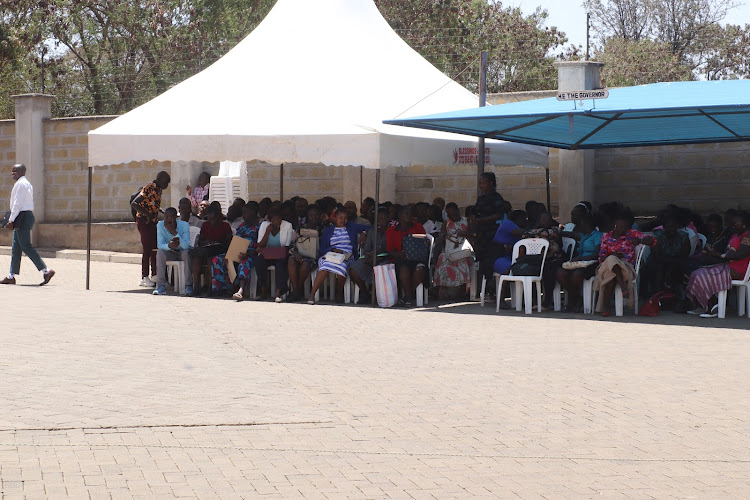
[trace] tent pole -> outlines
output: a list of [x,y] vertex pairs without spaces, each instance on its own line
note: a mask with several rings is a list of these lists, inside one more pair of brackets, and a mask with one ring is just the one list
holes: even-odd
[[363,190],[363,175],[364,167],[360,165],[360,202],[359,206],[361,207],[362,204],[364,199]]
[[[482,50],[481,54],[479,90],[479,106],[482,107],[486,106],[486,93],[487,71],[487,52]],[[485,171],[485,138],[481,136],[478,140],[477,151],[477,192],[481,194],[479,187],[479,179]]]
[[550,175],[550,171],[549,166],[545,166],[546,180],[546,186],[547,206],[547,210],[551,212],[551,196]]
[[280,201],[283,202],[284,200],[284,164],[283,162],[280,166]]
[[378,217],[378,213],[380,205],[380,167],[376,171],[375,194],[375,215],[373,223],[374,237],[374,244],[373,275],[373,292],[371,298],[372,305],[376,305],[375,275],[374,277],[375,270],[374,268],[377,263],[377,259],[378,249],[377,245],[378,239],[378,229],[377,225]]
[[88,167],[88,205],[87,228],[87,243],[86,266],[86,290],[90,290],[90,274],[91,252],[91,239],[92,217],[92,173],[93,167]]

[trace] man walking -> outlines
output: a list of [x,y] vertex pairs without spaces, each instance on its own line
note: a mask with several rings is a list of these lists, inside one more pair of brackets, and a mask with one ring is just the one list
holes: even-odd
[[142,279],[139,286],[148,287],[154,287],[155,283],[149,278],[149,263],[153,277],[157,274],[156,260],[157,238],[157,225],[160,208],[162,193],[168,186],[171,180],[169,174],[165,171],[160,171],[153,182],[144,186],[140,193],[131,204],[132,208],[136,211],[136,223],[140,236],[143,249],[142,260]]
[[6,229],[13,230],[12,252],[10,272],[8,276],[2,280],[0,284],[16,284],[15,275],[20,274],[20,265],[23,252],[32,260],[39,271],[43,271],[43,281],[40,286],[48,283],[56,272],[48,268],[31,243],[31,231],[35,221],[33,213],[33,187],[25,176],[26,168],[24,164],[16,164],[12,169],[12,177],[15,182],[11,192],[10,203],[10,212]]

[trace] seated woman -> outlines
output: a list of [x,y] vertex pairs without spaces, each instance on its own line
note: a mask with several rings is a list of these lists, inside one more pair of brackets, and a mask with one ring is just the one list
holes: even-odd
[[416,287],[425,281],[427,262],[418,262],[410,258],[403,248],[403,238],[410,234],[426,234],[423,226],[415,221],[412,206],[406,205],[400,208],[398,216],[398,222],[387,229],[386,233],[387,249],[392,261],[396,266],[396,272],[401,291],[401,298],[398,303],[403,306],[411,306],[415,298]]
[[565,224],[562,230],[566,232],[580,232],[577,226],[580,222],[582,217],[587,214],[591,215],[592,206],[590,202],[582,201],[576,205],[572,208],[570,218],[571,222]]
[[[370,226],[365,226],[349,221],[347,210],[342,206],[335,211],[335,225],[326,227],[323,231],[320,246],[320,252],[321,256],[318,261],[318,271],[308,299],[308,304],[315,304],[315,295],[328,277],[329,272],[335,274],[337,279],[336,296],[336,302],[343,302],[344,294],[344,286],[349,268],[354,259],[354,254],[358,247],[358,234],[368,230]],[[347,257],[341,262],[325,259],[328,252],[338,254],[343,254]]]
[[678,219],[672,213],[666,213],[663,218],[663,228],[654,230],[654,237],[657,242],[643,266],[641,290],[649,297],[665,288],[674,289],[681,289],[683,278],[691,247],[689,234],[680,230]]
[[636,247],[641,243],[652,247],[655,243],[652,238],[632,229],[634,218],[629,209],[622,209],[614,218],[614,229],[602,237],[601,245],[598,259],[600,263],[596,271],[593,289],[599,293],[596,309],[604,317],[610,316],[609,307],[617,284],[621,287],[623,298],[627,300],[629,307],[633,306],[633,294],[636,277],[635,268],[637,252]]
[[493,271],[498,274],[507,274],[512,264],[512,253],[514,245],[521,240],[526,229],[527,221],[526,212],[519,210],[510,212],[509,219],[501,224],[497,229],[493,242],[504,247],[504,254],[495,261],[493,267]]
[[584,281],[593,277],[596,271],[603,233],[595,229],[593,216],[586,212],[581,215],[576,225],[577,232],[569,232],[563,231],[562,236],[577,239],[576,252],[571,260],[573,262],[596,261],[588,266],[568,270],[561,267],[557,273],[557,280],[567,293],[568,301],[565,312],[579,312],[582,308],[582,289]]
[[385,207],[381,207],[378,211],[377,222],[377,245],[375,245],[375,232],[371,229],[368,233],[363,248],[364,256],[359,259],[355,259],[350,268],[349,273],[352,281],[359,287],[360,291],[359,304],[366,304],[370,303],[372,298],[366,286],[371,285],[373,281],[373,261],[382,264],[385,260],[383,254],[387,254],[386,233],[388,226],[388,211]]
[[[289,302],[297,302],[304,296],[304,284],[311,273],[317,266],[317,259],[313,257],[304,256],[299,253],[297,246],[297,241],[296,239],[290,250],[290,257],[288,260],[288,269],[292,290],[287,300]],[[306,212],[305,221],[300,229],[300,233],[306,232],[305,230],[317,232],[319,241],[321,229],[321,212],[317,205],[308,205]]]
[[[471,278],[471,270],[474,262],[471,257],[452,262],[447,259],[444,251],[438,258],[435,272],[434,281],[437,288],[437,293],[440,298],[463,298],[467,292],[467,286]],[[450,245],[455,245],[459,247],[468,236],[468,223],[466,218],[461,217],[457,204],[452,202],[447,204],[445,208],[448,218],[443,224],[440,233],[444,238],[446,248]]]
[[237,301],[242,301],[248,284],[256,253],[257,239],[260,222],[258,215],[258,203],[248,202],[242,209],[242,223],[236,228],[236,236],[244,238],[250,242],[247,252],[240,255],[240,262],[236,265],[236,278],[234,283],[230,283],[226,254],[222,254],[213,258],[211,262],[212,292],[216,294],[231,290],[233,286],[238,287],[233,296]]
[[[276,292],[275,301],[278,303],[282,302],[281,296],[287,293],[288,289],[287,283],[288,279],[288,248],[292,242],[293,231],[292,224],[282,219],[279,207],[273,205],[268,211],[268,220],[261,223],[258,235],[258,249],[260,254],[255,261],[256,271],[258,278],[258,285],[261,291],[260,296],[265,300],[268,296],[268,266],[275,266],[275,278]],[[278,249],[283,248],[284,250],[267,251],[266,249]]]
[[544,211],[538,214],[538,226],[528,230],[524,233],[523,238],[541,238],[547,240],[549,244],[542,272],[542,280],[544,292],[542,307],[547,309],[552,307],[553,299],[553,291],[556,285],[558,271],[567,257],[562,250],[562,241],[560,229],[555,224],[549,212]]
[[[206,292],[211,293],[208,288],[211,282],[211,269],[210,262],[213,257],[226,252],[233,235],[230,225],[224,221],[220,206],[216,201],[206,209],[207,220],[201,227],[196,247],[190,250],[194,288],[192,296],[199,296]],[[203,289],[197,286],[200,282],[201,270],[204,270],[205,284]]]
[[750,262],[750,213],[743,212],[733,216],[733,226],[735,233],[731,238],[728,245],[728,250],[720,255],[715,249],[709,252],[712,256],[720,257],[728,262],[698,269],[691,274],[687,287],[686,294],[688,298],[700,307],[689,312],[707,318],[713,318],[718,316],[717,294],[721,291],[731,289],[731,280],[743,280]]

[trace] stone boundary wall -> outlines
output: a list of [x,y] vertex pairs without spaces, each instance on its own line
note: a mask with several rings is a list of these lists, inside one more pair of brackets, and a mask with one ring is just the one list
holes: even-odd
[[750,142],[731,143],[610,149],[596,151],[596,186],[598,203],[617,200],[631,207],[637,215],[649,215],[671,203],[690,208],[703,215],[723,211],[729,208],[750,209]]
[[[44,147],[46,204],[46,222],[84,222],[87,218],[88,133],[116,118],[112,116],[52,119],[44,122],[45,143]],[[155,178],[157,172],[161,170],[170,170],[170,162],[132,162],[130,163],[97,168],[93,172],[93,183],[92,214],[95,221],[128,221],[130,196],[141,187]],[[163,195],[168,201],[171,187]]]
[[[338,200],[343,200],[343,169],[353,167],[333,167],[320,164],[284,164],[284,197],[288,199],[294,196],[300,196],[305,198],[311,203],[325,196],[332,196]],[[255,161],[248,163],[248,191],[250,199],[258,201],[265,197],[278,201],[280,193],[280,166]]]
[[[477,168],[472,165],[442,167],[417,167],[401,168],[397,170],[396,177],[397,202],[402,204],[423,201],[431,202],[436,197],[441,196],[448,202],[456,202],[462,210],[475,203],[477,198]],[[546,203],[546,171],[542,168],[507,167],[487,166],[486,171],[495,173],[498,183],[498,191],[513,205],[514,209],[522,209],[526,201],[534,200]],[[552,187],[557,185],[558,164],[556,155],[550,156],[550,176]],[[552,212],[557,211],[557,189],[551,189]]]

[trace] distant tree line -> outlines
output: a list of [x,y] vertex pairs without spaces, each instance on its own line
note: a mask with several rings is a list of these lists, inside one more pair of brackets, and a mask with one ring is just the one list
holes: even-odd
[[[13,117],[12,94],[44,91],[57,96],[53,109],[56,116],[74,116],[123,113],[140,105],[211,64],[238,43],[260,23],[277,0],[0,0],[0,118]],[[582,48],[568,45],[565,33],[547,25],[547,13],[540,9],[529,15],[493,0],[375,0],[384,17],[406,42],[445,73],[475,92],[479,76],[478,54],[484,49],[489,53],[488,86],[489,92],[555,89],[556,85],[555,60],[581,58]],[[608,64],[605,74],[609,86],[693,78],[736,78],[748,75],[748,27],[718,25],[732,5],[731,0],[586,0],[586,6],[592,14],[597,37],[595,56]]]

